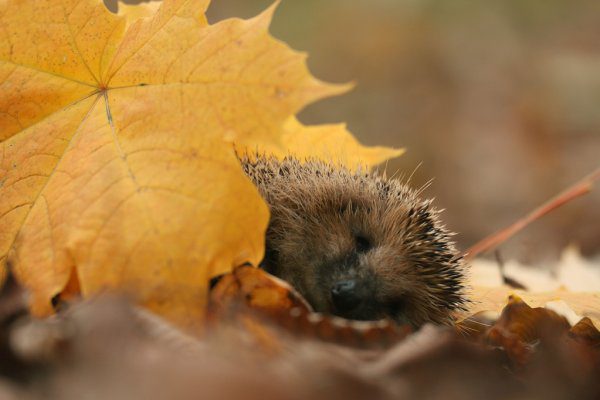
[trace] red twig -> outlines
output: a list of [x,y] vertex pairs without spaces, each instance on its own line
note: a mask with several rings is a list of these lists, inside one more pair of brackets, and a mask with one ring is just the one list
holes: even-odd
[[511,225],[486,237],[469,248],[465,253],[465,257],[468,261],[481,254],[489,251],[495,248],[505,241],[513,236],[532,222],[540,218],[551,211],[565,204],[578,197],[588,193],[592,188],[595,181],[600,180],[600,167],[590,174],[586,176],[562,192]]

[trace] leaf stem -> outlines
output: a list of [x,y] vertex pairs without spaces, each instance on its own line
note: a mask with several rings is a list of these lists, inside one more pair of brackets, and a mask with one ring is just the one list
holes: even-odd
[[466,260],[471,260],[480,255],[494,249],[519,232],[531,223],[545,215],[551,211],[581,196],[590,192],[595,182],[600,180],[600,167],[587,175],[565,190],[549,200],[531,212],[507,227],[496,232],[486,237],[467,249],[464,256]]

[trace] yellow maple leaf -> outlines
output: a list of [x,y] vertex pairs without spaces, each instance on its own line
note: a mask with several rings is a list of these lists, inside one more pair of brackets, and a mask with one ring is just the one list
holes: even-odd
[[229,143],[258,147],[281,143],[282,124],[309,102],[345,91],[345,87],[324,84],[311,76],[305,65],[305,54],[295,52],[267,34],[274,7],[249,20],[230,19],[210,26],[204,16],[209,0],[164,0],[160,7],[126,8],[118,15],[108,12],[100,0],[0,0],[0,279],[5,272],[5,264],[10,260],[18,279],[32,291],[32,311],[40,316],[52,312],[51,299],[75,279],[84,296],[115,286],[129,291],[139,302],[181,324],[191,326],[202,324],[208,278],[247,261],[256,264],[262,259],[268,211],[256,190],[243,175]]

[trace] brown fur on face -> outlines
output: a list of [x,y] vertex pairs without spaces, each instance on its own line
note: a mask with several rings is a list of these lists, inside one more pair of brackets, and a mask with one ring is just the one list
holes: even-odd
[[269,272],[289,282],[309,301],[316,311],[334,314],[350,319],[369,320],[391,318],[399,322],[419,326],[426,322],[443,323],[450,322],[452,312],[464,308],[464,274],[462,260],[450,239],[450,235],[438,219],[438,211],[431,207],[431,201],[419,199],[414,191],[395,180],[387,180],[370,172],[354,172],[316,160],[301,161],[290,157],[280,161],[262,156],[241,157],[244,170],[253,181],[270,207],[271,219],[266,238],[266,253],[263,266]]

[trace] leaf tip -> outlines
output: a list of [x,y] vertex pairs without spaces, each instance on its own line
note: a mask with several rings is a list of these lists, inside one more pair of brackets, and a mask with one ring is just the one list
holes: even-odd
[[269,27],[272,20],[275,12],[281,2],[281,0],[275,0],[274,2],[254,18],[259,21],[260,25],[264,26],[265,28]]
[[389,151],[389,159],[394,158],[402,156],[406,151],[406,148],[402,147],[400,148],[391,148],[387,151]]
[[355,82],[341,83],[342,84],[335,83],[331,83],[325,82],[315,78],[312,78],[313,82],[311,92],[313,93],[312,100],[314,101],[328,97],[332,97],[344,94],[352,90],[355,86]]

